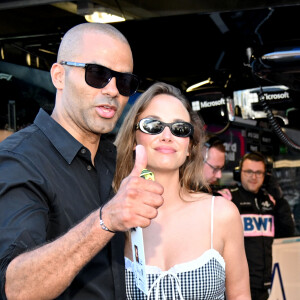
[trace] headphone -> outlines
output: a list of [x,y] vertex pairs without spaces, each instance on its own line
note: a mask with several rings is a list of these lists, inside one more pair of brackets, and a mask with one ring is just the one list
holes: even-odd
[[265,185],[267,183],[271,176],[273,165],[273,161],[271,158],[267,158],[262,154],[260,152],[254,151],[246,154],[241,158],[239,162],[239,166],[235,167],[233,171],[233,179],[236,181],[241,182],[241,170],[243,163],[246,159],[250,159],[250,160],[254,161],[253,156],[259,157],[262,160],[258,160],[263,162],[265,166],[265,170],[264,183]]

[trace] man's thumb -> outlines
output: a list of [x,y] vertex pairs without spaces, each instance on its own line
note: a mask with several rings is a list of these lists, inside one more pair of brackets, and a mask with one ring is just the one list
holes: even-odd
[[142,173],[140,172],[147,167],[147,156],[145,148],[141,145],[137,145],[135,151],[135,164],[133,169],[131,173],[132,176],[138,176]]

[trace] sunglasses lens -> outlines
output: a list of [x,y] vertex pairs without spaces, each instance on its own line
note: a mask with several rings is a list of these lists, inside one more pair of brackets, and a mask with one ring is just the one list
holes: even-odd
[[175,136],[182,137],[187,137],[191,135],[192,133],[192,128],[190,124],[189,123],[185,123],[177,122],[178,123],[173,123],[171,127],[171,131]]
[[184,122],[165,123],[158,120],[153,119],[149,119],[145,118],[147,119],[142,119],[139,123],[139,127],[144,133],[153,134],[158,134],[162,132],[166,126],[170,127],[171,133],[176,136],[179,137],[187,137],[192,136],[193,132],[193,127],[190,123]]
[[163,131],[164,127],[161,122],[157,120],[147,119],[143,119],[140,125],[142,129],[143,132],[151,134],[158,134]]
[[121,95],[126,96],[130,96],[134,94],[138,88],[139,84],[139,82],[138,77],[133,74],[129,74],[121,73],[117,78],[117,87]]
[[107,68],[101,65],[89,64],[86,68],[85,81],[91,86],[95,88],[104,88],[108,84],[112,77],[116,77],[117,87],[121,95],[126,96],[130,96],[134,94],[138,88],[139,84],[139,78],[133,74],[122,73],[114,72]]
[[102,88],[106,86],[110,80],[111,78],[111,73],[109,69],[100,65],[96,65],[90,64],[91,65],[87,65],[86,69],[85,78],[87,84],[95,88]]

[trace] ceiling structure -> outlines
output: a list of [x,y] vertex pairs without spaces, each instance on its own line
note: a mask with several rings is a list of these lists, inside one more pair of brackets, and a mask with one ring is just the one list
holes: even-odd
[[147,1],[143,0],[102,0],[82,0],[68,2],[43,0],[2,0],[0,4],[0,41],[5,61],[26,65],[26,54],[31,53],[31,65],[47,71],[55,60],[58,47],[61,37],[68,29],[76,24],[86,22],[83,15],[101,9],[122,15],[129,21],[113,24],[128,38],[133,50],[135,65],[135,73],[141,77],[142,83],[141,88],[147,87],[153,81],[160,80],[174,84],[184,91],[191,85],[210,78],[211,83],[202,88],[211,88],[222,89],[226,95],[234,90],[257,86],[257,82],[253,78],[251,69],[249,65],[251,56],[283,47],[297,47],[300,43],[300,31],[297,24],[300,13],[300,1],[261,1],[229,0],[220,1],[216,0],[205,1],[201,0],[174,0],[170,1],[156,0]]
[[[140,77],[141,81],[139,92],[142,92],[155,81],[163,81],[174,85],[184,91],[191,102],[197,99],[213,102],[218,97],[225,97],[226,101],[240,90],[257,88],[261,86],[286,85],[293,93],[288,102],[277,103],[272,109],[284,115],[284,120],[288,120],[285,130],[293,130],[293,139],[298,145],[288,142],[295,149],[300,150],[300,123],[298,119],[300,107],[300,33],[298,22],[300,14],[300,0],[222,0],[86,0],[70,1],[32,0],[0,0],[0,80],[5,72],[11,74],[21,87],[14,99],[20,99],[18,106],[21,113],[27,117],[29,106],[31,114],[35,115],[40,106],[52,112],[55,91],[49,75],[50,66],[56,61],[57,51],[62,37],[67,30],[77,24],[86,22],[84,15],[99,10],[124,16],[127,21],[112,24],[126,36],[132,48],[134,59],[134,73]],[[230,122],[229,113],[223,117],[222,109],[216,111],[214,106],[210,114],[205,111],[203,118],[206,123],[226,124],[225,129]],[[2,97],[0,112],[8,109],[5,101],[11,99],[12,91],[18,92],[16,88],[0,86]],[[189,93],[185,92],[188,87],[202,81],[210,82]],[[279,53],[285,54],[274,60],[265,55]],[[278,128],[277,134],[283,140],[288,139]],[[263,118],[259,126],[268,129]],[[246,105],[251,111],[256,110],[250,105]]]

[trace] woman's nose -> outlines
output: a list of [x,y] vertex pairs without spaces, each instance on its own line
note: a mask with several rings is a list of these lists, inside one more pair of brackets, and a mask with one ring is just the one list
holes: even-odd
[[169,127],[167,126],[166,126],[161,134],[161,140],[168,141],[172,140],[172,136],[173,136],[171,132]]

